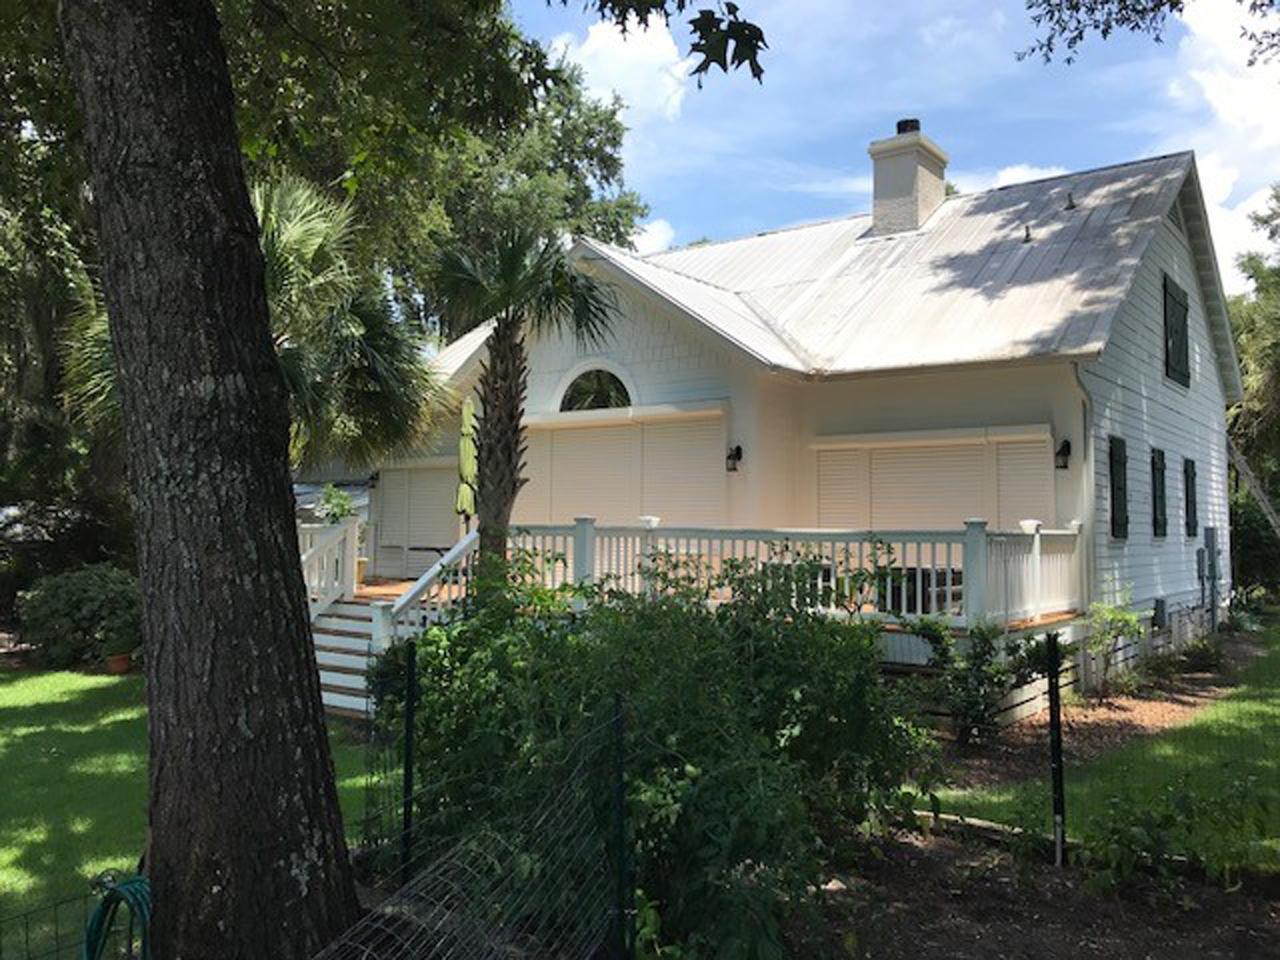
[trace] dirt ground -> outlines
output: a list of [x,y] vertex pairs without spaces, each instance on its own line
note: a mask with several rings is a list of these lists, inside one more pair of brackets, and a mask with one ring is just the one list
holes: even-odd
[[826,885],[819,916],[798,922],[788,933],[788,956],[811,958],[867,958],[871,960],[1069,960],[1156,960],[1280,960],[1280,901],[1260,894],[1230,893],[1188,881],[1175,904],[1139,887],[1122,899],[1102,898],[1085,889],[1081,872],[1017,860],[999,848],[950,836],[937,835],[885,841],[858,854],[846,873]]
[[[1129,696],[1115,696],[1100,702],[1090,698],[1063,704],[1064,754],[1068,764],[1085,763],[1131,740],[1149,736],[1189,722],[1198,711],[1233,690],[1232,675],[1266,649],[1260,642],[1246,635],[1238,635],[1229,640],[1224,650],[1226,665],[1221,673],[1184,673]],[[959,787],[987,786],[1045,775],[1048,737],[1048,713],[1046,709],[1005,729],[996,744],[978,749],[959,750],[951,744],[943,744],[952,783]]]

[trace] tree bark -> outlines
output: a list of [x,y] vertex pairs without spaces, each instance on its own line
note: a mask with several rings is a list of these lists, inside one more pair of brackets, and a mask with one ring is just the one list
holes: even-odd
[[477,514],[479,526],[479,548],[487,572],[498,573],[505,558],[511,516],[516,498],[525,481],[522,475],[526,448],[523,419],[528,379],[528,367],[519,314],[510,312],[498,318],[488,343],[488,354],[481,371],[478,387],[481,412],[476,431],[477,455]]
[[151,759],[148,870],[153,882],[155,955],[167,959],[309,956],[355,920],[358,911],[340,817],[299,559],[289,468],[286,388],[270,340],[262,254],[241,166],[230,81],[216,13],[210,0],[64,0],[61,16],[64,41],[84,124],[125,431],[143,592]]

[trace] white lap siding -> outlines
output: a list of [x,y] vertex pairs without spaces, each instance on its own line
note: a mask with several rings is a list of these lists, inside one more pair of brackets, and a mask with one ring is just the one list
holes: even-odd
[[[1206,526],[1217,527],[1221,554],[1222,597],[1230,590],[1230,540],[1228,523],[1225,395],[1209,334],[1203,300],[1187,239],[1181,231],[1165,223],[1143,258],[1132,289],[1115,321],[1110,339],[1099,360],[1083,367],[1080,377],[1091,397],[1095,494],[1095,599],[1111,601],[1130,593],[1135,604],[1166,597],[1171,606],[1199,603],[1200,595],[1195,556]],[[1167,273],[1187,294],[1191,377],[1189,389],[1165,377],[1163,276]],[[1129,527],[1127,540],[1110,536],[1109,438],[1114,435],[1126,441]],[[1164,450],[1168,531],[1163,539],[1153,536],[1151,449]],[[1185,535],[1183,458],[1196,461],[1199,530],[1194,538]]]

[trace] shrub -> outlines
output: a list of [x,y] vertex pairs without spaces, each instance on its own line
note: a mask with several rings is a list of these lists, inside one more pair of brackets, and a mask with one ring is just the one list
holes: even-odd
[[[902,822],[933,780],[937,758],[930,738],[880,678],[878,626],[817,615],[796,599],[818,576],[818,566],[802,561],[790,567],[731,561],[709,587],[700,587],[677,562],[665,558],[654,565],[652,594],[634,595],[604,586],[588,591],[579,610],[571,590],[550,590],[516,581],[464,618],[426,632],[419,651],[422,696],[415,744],[424,782],[460,783],[484,780],[502,804],[535,806],[541,785],[529,772],[609,716],[615,691],[624,694],[627,714],[626,791],[646,937],[678,947],[684,957],[762,958],[781,955],[781,922],[820,881],[825,840],[849,829],[867,830]],[[396,648],[372,675],[380,717],[397,716]],[[442,799],[424,817],[485,817],[487,800],[474,794]],[[706,602],[709,591],[727,599],[713,607]]]
[[319,519],[330,524],[338,524],[357,513],[353,497],[346,491],[336,486],[332,483],[328,483],[322,490],[315,507],[314,512]]
[[109,564],[93,564],[65,573],[41,578],[18,599],[23,640],[38,648],[45,664],[60,668],[99,659],[107,652],[128,652],[141,643],[141,613],[137,583],[132,574]]
[[1270,806],[1255,776],[1238,776],[1228,767],[1223,767],[1210,794],[1195,792],[1185,777],[1164,785],[1158,792],[1146,797],[1130,792],[1109,797],[1103,814],[1085,825],[1082,854],[1092,888],[1104,892],[1120,892],[1141,873],[1153,877],[1159,894],[1170,896],[1180,887],[1182,861],[1199,866],[1210,877],[1229,889],[1239,884],[1239,875],[1269,831]]
[[1187,671],[1213,673],[1221,670],[1225,662],[1224,639],[1220,634],[1208,634],[1196,638],[1185,645],[1180,652]]
[[1027,663],[1026,642],[1016,637],[1001,638],[1001,629],[993,623],[981,623],[970,628],[961,654],[947,624],[934,618],[926,618],[907,625],[909,630],[929,643],[931,650],[930,665],[940,672],[935,687],[936,694],[950,713],[957,742],[962,746],[987,742],[999,734],[998,718],[1001,701],[1015,683],[1025,681],[1023,665]]
[[1141,635],[1143,628],[1138,615],[1130,610],[1126,601],[1122,600],[1119,604],[1107,604],[1096,602],[1090,605],[1087,647],[1092,654],[1100,659],[1102,674],[1098,690],[1099,695],[1104,697],[1110,694],[1111,672],[1117,645],[1121,640],[1136,638]]

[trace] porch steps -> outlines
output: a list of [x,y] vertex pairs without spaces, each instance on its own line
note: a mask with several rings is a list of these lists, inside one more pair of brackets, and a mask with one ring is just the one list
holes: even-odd
[[372,706],[367,695],[366,673],[374,653],[372,635],[372,615],[369,598],[358,598],[333,603],[313,621],[312,627],[323,702],[328,713],[350,719],[366,719]]

